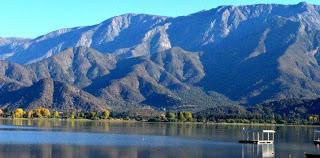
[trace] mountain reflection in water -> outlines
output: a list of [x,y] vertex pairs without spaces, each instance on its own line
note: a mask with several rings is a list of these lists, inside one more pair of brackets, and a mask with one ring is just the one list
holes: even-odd
[[[70,158],[85,158],[89,157],[98,158],[184,158],[234,158],[238,157],[249,158],[299,158],[304,157],[304,153],[320,153],[319,149],[312,144],[314,127],[298,126],[270,126],[208,124],[158,123],[136,122],[118,122],[77,120],[73,121],[49,120],[0,119],[0,158],[59,158],[63,157]],[[272,129],[276,131],[275,140],[275,144],[263,144],[259,145],[247,144],[239,144],[238,141],[243,135],[243,127],[255,129]]]

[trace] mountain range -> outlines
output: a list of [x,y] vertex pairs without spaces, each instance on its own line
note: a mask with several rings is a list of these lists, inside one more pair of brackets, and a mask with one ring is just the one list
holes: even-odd
[[63,29],[52,32],[34,39],[12,38],[0,38],[0,107],[12,109],[19,107],[32,108],[39,106],[43,106],[54,109],[71,110],[96,110],[106,108],[118,109],[139,106],[143,107],[148,106],[159,109],[187,109],[196,111],[219,105],[251,105],[284,99],[317,99],[320,95],[320,48],[320,6],[302,2],[295,5],[263,4],[240,6],[221,6],[210,10],[206,10],[185,16],[171,17],[141,14],[127,14],[114,17],[96,25]]

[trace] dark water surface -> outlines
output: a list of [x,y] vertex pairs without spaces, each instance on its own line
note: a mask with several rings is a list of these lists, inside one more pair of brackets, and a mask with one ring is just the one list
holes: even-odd
[[[305,153],[316,153],[320,154],[320,150],[312,143],[314,127],[296,126],[259,126],[237,125],[190,124],[162,123],[145,123],[139,122],[135,123],[92,121],[76,121],[44,120],[16,120],[4,119],[0,121],[0,158],[7,158],[11,157],[16,158],[84,158],[88,157],[99,158],[178,158],[235,158],[239,157],[254,158],[270,157],[283,158],[287,157],[296,158],[303,158]],[[257,129],[271,129],[276,130],[275,143],[270,145],[245,145],[237,143],[242,137],[242,131],[243,127]]]

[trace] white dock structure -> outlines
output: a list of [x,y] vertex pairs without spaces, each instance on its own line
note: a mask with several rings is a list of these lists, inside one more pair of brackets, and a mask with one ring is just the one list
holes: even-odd
[[273,130],[242,130],[244,131],[243,135],[243,139],[239,141],[239,143],[243,143],[260,144],[273,144],[274,142],[275,131]]
[[313,141],[315,145],[320,145],[320,130],[314,130],[314,139],[313,137],[314,140]]

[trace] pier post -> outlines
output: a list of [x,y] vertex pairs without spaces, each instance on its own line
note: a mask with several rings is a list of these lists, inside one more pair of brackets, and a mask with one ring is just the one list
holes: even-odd
[[253,135],[252,140],[254,140],[255,134],[255,132],[253,132]]
[[272,135],[272,139],[274,142],[274,132]]

